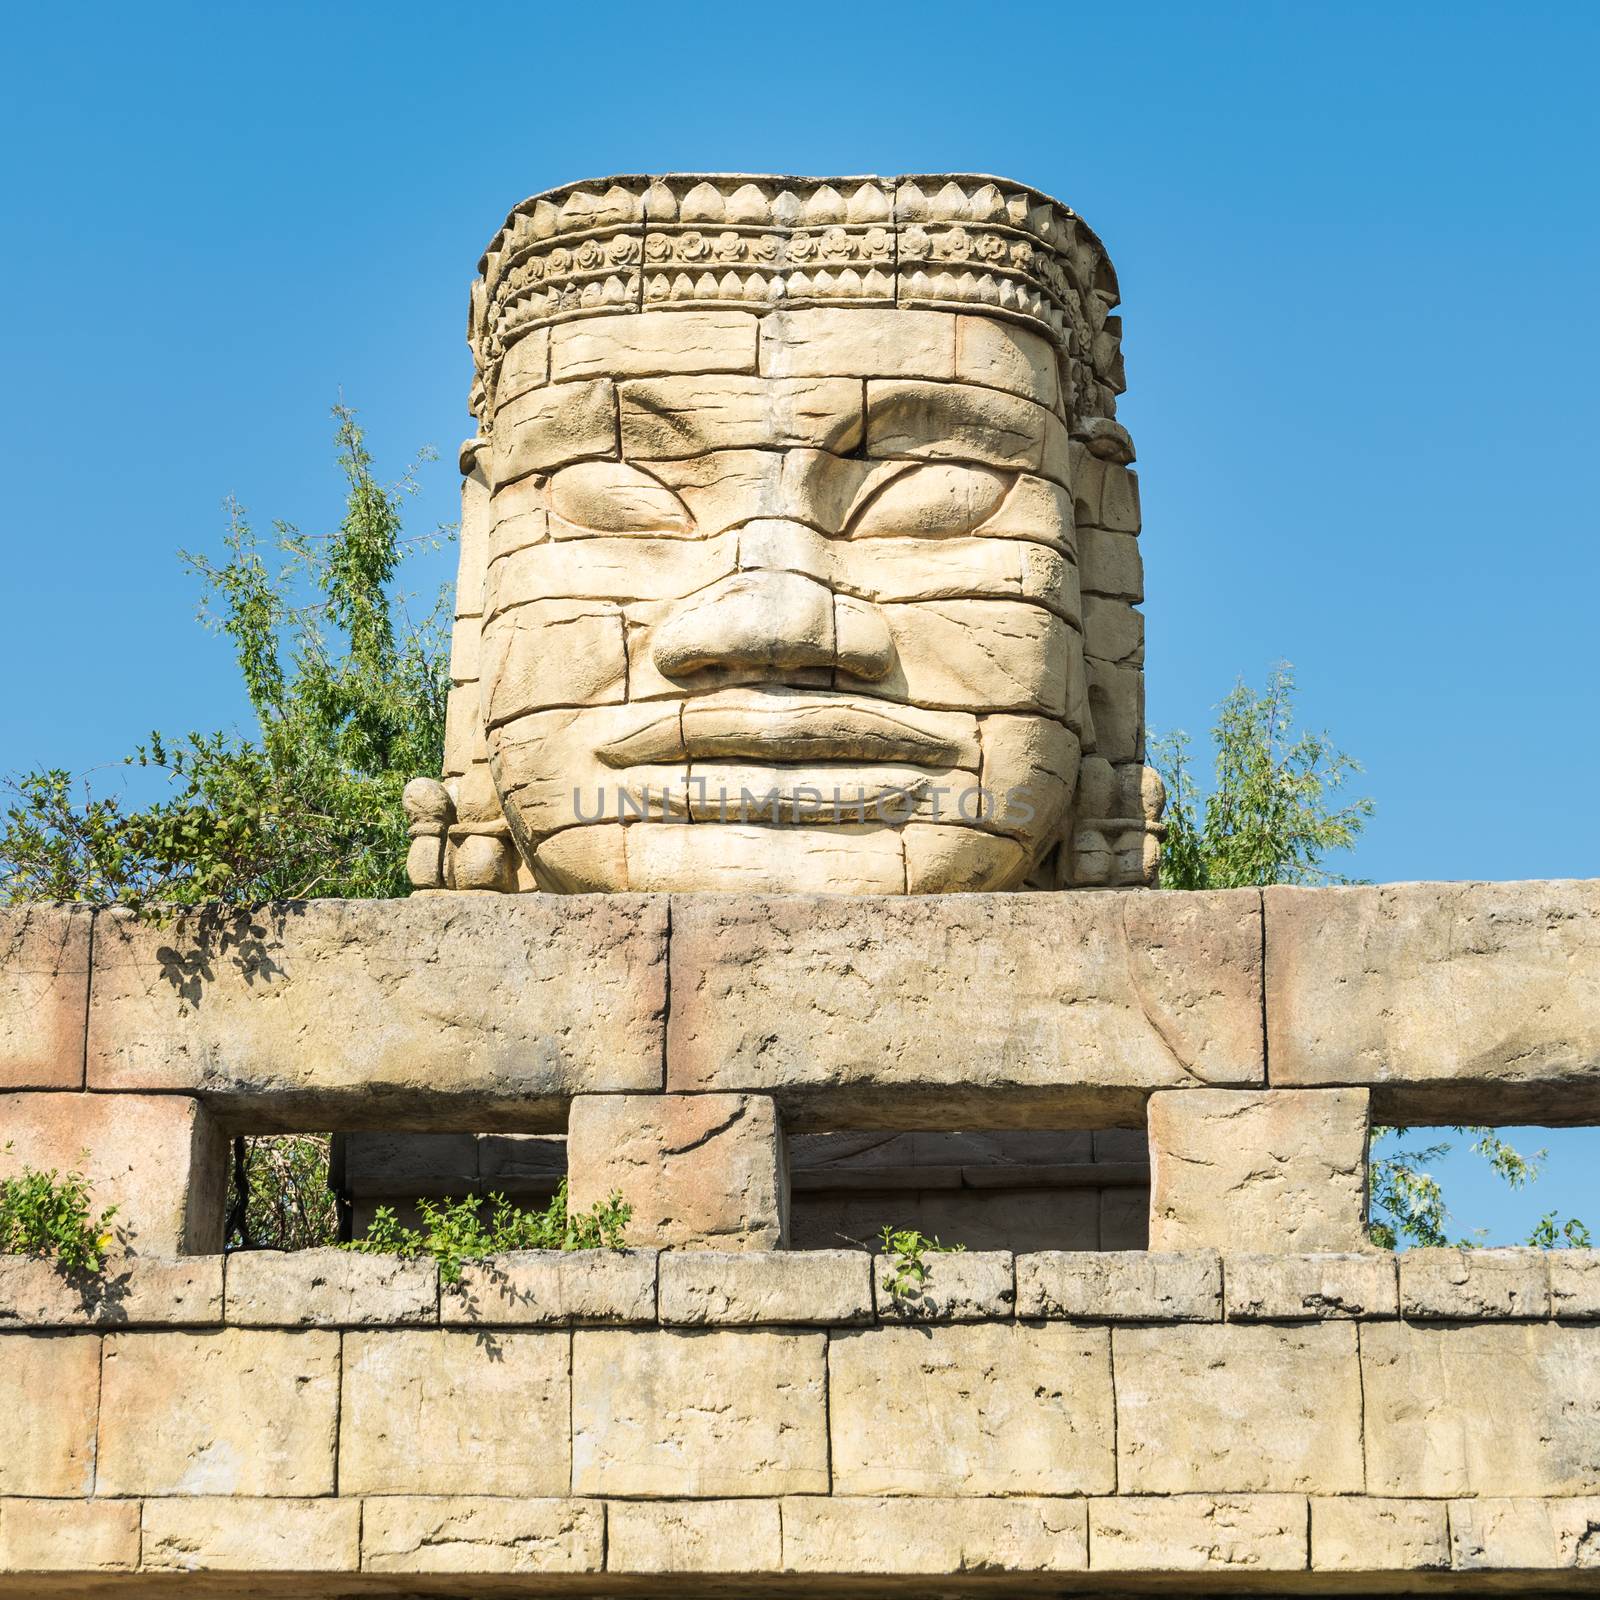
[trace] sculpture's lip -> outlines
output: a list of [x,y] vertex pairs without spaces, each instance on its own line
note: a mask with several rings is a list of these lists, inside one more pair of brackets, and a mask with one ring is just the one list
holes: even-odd
[[847,774],[810,765],[799,769],[765,765],[715,767],[691,774],[686,787],[664,786],[649,798],[668,816],[701,823],[760,820],[837,824],[874,821],[897,823],[906,821],[934,782],[933,775],[912,775],[854,768]]
[[820,763],[876,764],[901,762],[919,766],[946,767],[957,764],[961,748],[956,738],[937,729],[938,715],[826,692],[739,689],[709,693],[662,707],[661,714],[626,734],[598,747],[599,760],[614,767],[710,759],[743,760],[759,763],[814,766]]

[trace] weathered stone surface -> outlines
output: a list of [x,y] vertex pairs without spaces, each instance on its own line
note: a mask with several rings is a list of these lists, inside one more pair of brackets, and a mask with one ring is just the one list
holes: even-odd
[[[1054,347],[1045,339],[1014,324],[989,317],[964,316],[959,319],[956,350],[956,376],[963,381],[1007,390],[1053,408],[1058,400],[1057,357]],[[929,371],[922,376],[937,376]]]
[[632,1248],[623,1250],[547,1251],[514,1252],[464,1264],[459,1283],[441,1286],[440,1317],[445,1325],[492,1325],[596,1323],[650,1323],[656,1319],[656,1251]]
[[73,1089],[82,1087],[92,910],[81,906],[29,905],[0,909],[0,1090]]
[[955,376],[956,317],[947,313],[888,309],[867,311],[850,308],[809,308],[774,312],[761,320],[760,371],[774,377],[880,377],[903,376],[947,380]]
[[1249,1253],[1355,1251],[1365,1245],[1368,1127],[1367,1093],[1358,1089],[1299,1091],[1272,1089],[1250,1092],[1214,1090],[1152,1095],[1148,1115],[1152,1179],[1150,1247],[1158,1251],[1211,1248]]
[[651,1335],[581,1329],[573,1335],[572,1492],[658,1498],[826,1493],[829,1485],[824,1335],[763,1331],[663,1331]]
[[1088,1567],[1086,1500],[1026,1497],[996,1499],[954,1498],[790,1497],[783,1502],[783,1571],[804,1573],[862,1575],[952,1575],[979,1572],[1075,1572]]
[[1088,1511],[1092,1570],[1127,1572],[1279,1572],[1304,1570],[1308,1557],[1306,1497],[1294,1494],[1221,1495],[1183,1494],[1179,1495],[1090,1500]]
[[1563,1250],[1550,1254],[1549,1264],[1552,1315],[1574,1320],[1600,1320],[1600,1250]]
[[776,1499],[738,1499],[664,1502],[612,1501],[607,1510],[606,1571],[618,1573],[742,1574],[780,1570],[782,1546],[779,1503]]
[[0,1096],[0,1174],[23,1168],[82,1172],[97,1208],[114,1206],[115,1250],[166,1255],[214,1252],[220,1250],[227,1146],[211,1115],[195,1100],[185,1096],[22,1093]]
[[460,1573],[464,1574],[597,1572],[604,1566],[605,1510],[600,1502],[565,1499],[528,1499],[378,1495],[364,1501],[362,1525],[362,1567],[376,1573]]
[[1137,1251],[1039,1252],[1017,1256],[1017,1315],[1023,1318],[1069,1318],[1094,1321],[1217,1321],[1221,1314],[1222,1276],[1220,1260],[1215,1252],[1153,1253]]
[[638,379],[619,384],[621,432],[624,455],[630,460],[681,459],[718,451],[773,447],[811,447],[846,456],[861,443],[863,387],[859,381],[839,377],[780,379],[717,376]]
[[215,1498],[148,1499],[144,1504],[142,1569],[163,1572],[353,1572],[360,1569],[361,1502],[353,1499]]
[[618,1193],[633,1208],[626,1229],[630,1243],[671,1247],[774,1250],[787,1240],[787,1184],[782,1139],[774,1102],[767,1096],[730,1094],[670,1095],[583,1095],[573,1101],[568,1124],[568,1165],[571,1207],[582,1212]]
[[1330,1323],[1287,1328],[1222,1325],[1115,1329],[1112,1335],[1116,1374],[1118,1488],[1127,1494],[1280,1492],[1353,1493],[1363,1489],[1361,1379],[1354,1326]]
[[96,1485],[96,1441],[100,1384],[101,1344],[99,1337],[39,1334],[7,1334],[0,1342],[0,1496],[87,1496]]
[[659,1289],[661,1322],[686,1326],[724,1324],[816,1324],[849,1325],[873,1320],[872,1258],[865,1251],[844,1249],[766,1252],[688,1251],[666,1252],[661,1255]]
[[1600,1328],[1551,1324],[1423,1325],[1379,1322],[1361,1329],[1368,1491],[1379,1494],[1524,1496],[1600,1494]]
[[778,1095],[792,1127],[849,1114],[858,1126],[983,1127],[1013,1121],[1021,1103],[1080,1126],[1142,1117],[1145,1092],[1168,1084],[1261,1082],[1259,925],[1255,890],[1204,894],[1016,895],[932,900],[702,897],[675,907],[667,1076],[672,1089],[765,1089]]
[[1449,1502],[1452,1566],[1463,1571],[1600,1570],[1600,1495],[1574,1499],[1485,1498]]
[[829,1393],[834,1493],[845,1495],[1062,1495],[1110,1492],[1115,1480],[1109,1335],[1104,1331],[1060,1325],[985,1324],[928,1328],[883,1328],[834,1335],[829,1344]]
[[492,452],[493,481],[497,488],[535,472],[550,472],[568,464],[588,459],[614,457],[618,452],[617,402],[614,386],[607,378],[560,383],[538,388],[501,407],[497,415]]
[[292,1252],[238,1251],[227,1257],[226,1318],[230,1324],[258,1327],[333,1327],[386,1326],[435,1323],[438,1319],[438,1267],[434,1261],[358,1254],[336,1248]]
[[640,898],[464,897],[437,895],[387,902],[319,901],[288,903],[213,923],[191,915],[157,930],[118,913],[103,913],[98,929],[90,1028],[90,1085],[97,1089],[185,1089],[260,1120],[315,1112],[322,1126],[424,1118],[432,1131],[492,1127],[509,1116],[559,1129],[565,1096],[581,1090],[659,1087],[665,987],[666,907]]
[[1551,1314],[1550,1277],[1546,1253],[1532,1249],[1440,1249],[1411,1249],[1398,1256],[1400,1309],[1403,1316],[1420,1319],[1485,1320],[1541,1319]]
[[1600,882],[1553,880],[1517,883],[1425,883],[1314,890],[1274,888],[1267,891],[1268,1013],[1273,1083],[1288,1085],[1372,1084],[1380,1120],[1422,1122],[1584,1121],[1600,1116]]
[[873,1259],[873,1288],[878,1316],[885,1321],[981,1321],[1012,1316],[1016,1301],[1015,1273],[1012,1253],[1003,1251],[980,1252],[964,1251],[928,1254],[923,1259],[923,1278],[902,1283],[896,1258],[882,1254]]
[[1398,1310],[1395,1256],[1389,1252],[1299,1254],[1295,1255],[1231,1254],[1223,1258],[1226,1316],[1231,1321],[1286,1321],[1307,1319],[1396,1317]]
[[221,1323],[223,1310],[223,1257],[217,1255],[168,1258],[135,1255],[113,1260],[99,1273],[63,1273],[52,1260],[0,1256],[0,1331],[12,1326],[44,1327],[172,1325],[195,1326]]
[[230,1329],[201,1333],[133,1332],[106,1336],[101,1381],[101,1411],[96,1492],[109,1495],[282,1496],[330,1495],[333,1491],[339,1403],[339,1335],[324,1332],[280,1333]]
[[1347,1496],[1310,1499],[1311,1565],[1315,1571],[1362,1572],[1418,1572],[1450,1566],[1450,1543],[1445,1502],[1437,1501]]
[[34,1499],[0,1499],[0,1575],[33,1572],[107,1573],[132,1571],[140,1562],[140,1505],[137,1501]]
[[569,1486],[569,1381],[567,1336],[552,1332],[512,1332],[491,1336],[448,1330],[345,1334],[338,1482],[342,1494],[565,1495]]
[[623,316],[602,316],[561,324],[551,330],[551,379],[752,372],[756,369],[758,318],[742,311],[647,311]]

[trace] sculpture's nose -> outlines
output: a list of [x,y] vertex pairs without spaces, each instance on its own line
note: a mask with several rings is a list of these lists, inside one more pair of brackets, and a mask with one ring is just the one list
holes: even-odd
[[658,629],[652,647],[653,662],[665,677],[681,678],[709,670],[766,670],[775,674],[809,668],[840,669],[858,678],[883,678],[893,660],[889,630],[877,608],[867,602],[836,594],[825,578],[829,562],[826,541],[805,528],[765,523],[746,530],[754,536],[741,539],[741,570],[686,599]]

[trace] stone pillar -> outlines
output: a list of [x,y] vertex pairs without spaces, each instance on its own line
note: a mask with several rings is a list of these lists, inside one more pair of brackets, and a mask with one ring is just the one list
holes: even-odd
[[572,1101],[568,1132],[569,1201],[573,1211],[583,1211],[617,1191],[634,1208],[625,1234],[629,1245],[715,1249],[774,1249],[788,1245],[787,1157],[775,1102],[768,1096],[731,1093],[579,1095]]
[[129,1253],[161,1255],[214,1253],[221,1250],[228,1142],[200,1101],[189,1096],[41,1092],[0,1094],[0,1172],[11,1174],[26,1166],[40,1170],[81,1171],[87,1180],[96,1211],[115,1205],[114,1227]]
[[1169,1090],[1150,1096],[1148,1122],[1152,1183],[1149,1249],[1156,1252],[1208,1248],[1237,1253],[1347,1252],[1369,1248],[1366,1234],[1368,1090],[1347,1088],[1316,1090]]

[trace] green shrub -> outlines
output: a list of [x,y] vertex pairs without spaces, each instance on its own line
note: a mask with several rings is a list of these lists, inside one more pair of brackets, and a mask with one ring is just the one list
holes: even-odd
[[897,1298],[918,1292],[928,1276],[928,1266],[924,1258],[929,1254],[965,1252],[964,1244],[945,1245],[935,1236],[926,1236],[916,1229],[896,1230],[886,1224],[882,1230],[880,1238],[889,1269],[883,1280],[883,1287]]
[[402,1227],[391,1208],[377,1207],[366,1235],[344,1246],[359,1253],[437,1259],[442,1283],[456,1283],[465,1261],[515,1250],[539,1249],[570,1250],[624,1247],[624,1230],[633,1210],[616,1192],[587,1212],[574,1215],[569,1212],[567,1183],[564,1179],[547,1207],[541,1210],[513,1206],[503,1195],[491,1194],[485,1199],[418,1201],[421,1228]]
[[24,1165],[19,1176],[0,1179],[0,1255],[24,1255],[55,1260],[67,1271],[99,1271],[115,1238],[111,1222],[117,1208],[112,1206],[94,1215],[88,1185],[82,1174],[74,1170],[63,1177],[56,1170],[40,1171]]

